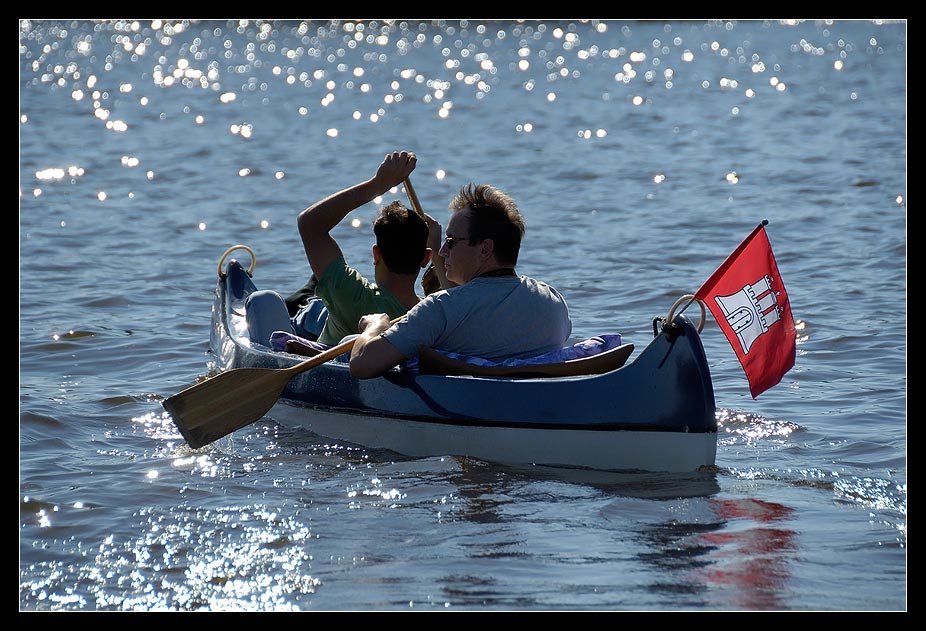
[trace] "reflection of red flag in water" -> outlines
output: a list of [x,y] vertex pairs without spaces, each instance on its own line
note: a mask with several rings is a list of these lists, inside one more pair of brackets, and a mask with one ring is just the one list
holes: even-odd
[[694,295],[704,301],[733,348],[746,373],[753,398],[780,382],[784,374],[793,367],[795,359],[796,333],[788,297],[764,228],[764,220],[737,248],[710,277]]

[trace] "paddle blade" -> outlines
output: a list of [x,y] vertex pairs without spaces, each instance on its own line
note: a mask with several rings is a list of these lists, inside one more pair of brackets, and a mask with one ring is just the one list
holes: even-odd
[[285,370],[258,368],[241,368],[224,372],[173,395],[163,401],[163,406],[170,414],[175,424],[190,446],[195,449],[210,443],[262,418],[276,403],[287,383],[293,375]]

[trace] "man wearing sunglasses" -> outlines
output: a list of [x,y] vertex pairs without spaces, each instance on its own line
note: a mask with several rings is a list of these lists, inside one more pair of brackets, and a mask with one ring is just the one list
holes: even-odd
[[447,281],[453,286],[430,294],[410,310],[404,319],[390,327],[389,315],[380,313],[363,316],[359,325],[361,331],[351,351],[350,372],[356,378],[373,378],[416,355],[420,346],[497,361],[535,356],[561,348],[571,334],[572,326],[566,302],[556,289],[544,283],[516,273],[515,268],[525,227],[522,215],[511,197],[491,186],[469,184],[449,204],[453,213],[446,230],[446,237],[435,258],[439,262],[442,258]]

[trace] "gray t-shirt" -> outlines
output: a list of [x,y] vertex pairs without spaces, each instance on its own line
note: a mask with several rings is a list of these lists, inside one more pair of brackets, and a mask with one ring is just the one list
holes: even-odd
[[509,358],[526,358],[559,349],[571,335],[572,325],[565,300],[553,287],[525,276],[477,277],[464,285],[432,293],[410,310],[406,318],[382,333],[382,337],[390,342],[407,358],[417,356],[419,346],[499,361]]

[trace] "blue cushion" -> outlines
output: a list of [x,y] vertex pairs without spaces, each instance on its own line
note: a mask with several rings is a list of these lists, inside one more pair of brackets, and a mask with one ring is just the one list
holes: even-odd
[[565,347],[543,354],[529,358],[513,359],[508,359],[498,362],[488,360],[483,358],[445,352],[435,349],[449,357],[479,366],[512,366],[563,362],[591,356],[621,346],[621,334],[606,334],[586,339],[569,347]]

